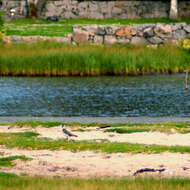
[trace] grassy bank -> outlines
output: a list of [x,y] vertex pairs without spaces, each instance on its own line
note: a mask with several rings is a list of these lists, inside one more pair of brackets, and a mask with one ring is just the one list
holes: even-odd
[[89,25],[93,24],[102,25],[132,25],[136,24],[157,23],[168,23],[185,22],[190,23],[190,19],[176,20],[167,19],[163,18],[149,18],[145,19],[64,19],[60,20],[57,22],[51,22],[44,19],[39,19],[35,20],[31,19],[22,19],[10,21],[5,23],[5,28],[7,32],[7,35],[32,36],[30,35],[51,36],[66,36],[70,33],[72,32],[72,26],[75,25]]
[[160,179],[149,178],[121,179],[84,179],[66,178],[62,179],[58,178],[50,178],[28,177],[20,177],[13,174],[0,173],[0,188],[4,190],[11,190],[9,189],[20,190],[60,190],[64,189],[65,190],[102,190],[102,189],[107,190],[143,190],[147,189],[154,190],[160,189],[171,190],[189,190],[190,186],[190,179],[180,179],[174,178],[168,179],[164,178]]
[[24,44],[2,45],[0,47],[0,75],[3,76],[86,76],[109,75],[141,75],[145,74],[176,73],[183,72],[183,70],[190,67],[190,56],[188,52],[177,47],[173,46],[165,46],[154,49],[146,47],[126,46],[121,45],[107,46],[103,46],[81,45],[82,46],[64,45],[59,43],[49,42],[40,42],[33,44]]

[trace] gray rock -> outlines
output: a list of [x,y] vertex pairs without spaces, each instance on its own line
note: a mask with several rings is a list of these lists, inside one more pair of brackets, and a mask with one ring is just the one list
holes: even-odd
[[190,33],[190,25],[186,25],[185,27],[184,25],[184,30],[188,33]]
[[145,38],[150,37],[151,37],[155,34],[154,33],[152,28],[146,28],[143,33],[143,35]]
[[116,31],[118,28],[119,27],[113,26],[109,26],[105,27],[106,36],[107,35],[114,35]]
[[84,30],[88,32],[93,33],[95,34],[98,28],[98,25],[93,25],[89,26],[86,26],[82,27],[82,30]]
[[134,36],[143,37],[143,29],[139,27],[141,29],[135,28],[137,27],[132,27],[131,30],[131,35]]
[[98,35],[102,35],[102,36],[106,34],[105,27],[103,26],[99,26],[97,29],[95,34]]
[[119,39],[117,39],[117,43],[122,44],[129,44],[130,42],[130,40],[129,39],[121,38]]
[[190,34],[189,32],[186,36],[187,39],[190,39]]
[[173,32],[173,39],[179,40],[180,39],[185,39],[186,37],[186,32],[185,31],[181,29],[182,30],[177,30]]
[[111,36],[107,35],[105,36],[104,37],[104,43],[110,45],[118,42],[117,41],[117,40],[115,36]]
[[148,41],[152,44],[159,44],[163,43],[163,40],[160,38],[155,36],[153,37],[148,39]]
[[113,15],[118,15],[122,14],[122,9],[117,7],[113,7],[112,12]]
[[89,33],[80,29],[74,29],[73,34],[73,41],[77,43],[88,43],[89,35]]
[[157,24],[154,29],[155,34],[159,37],[164,38],[168,38],[172,36],[172,29],[170,25]]
[[97,11],[91,11],[93,12],[89,12],[89,18],[103,19],[104,18],[103,14]]
[[186,23],[176,23],[171,25],[172,29],[172,31],[178,30],[181,29],[186,26]]
[[102,44],[103,42],[103,36],[101,36],[95,35],[94,38],[94,43],[97,44]]
[[131,44],[136,45],[145,45],[149,44],[147,40],[145,38],[141,37],[133,37],[131,40]]
[[134,28],[138,30],[143,30],[149,27],[153,28],[155,25],[156,24],[139,24],[141,25],[137,25],[132,28]]

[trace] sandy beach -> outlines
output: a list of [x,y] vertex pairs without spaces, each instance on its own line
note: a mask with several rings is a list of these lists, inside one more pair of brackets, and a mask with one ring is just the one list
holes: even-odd
[[[12,167],[1,167],[0,171],[16,173],[20,175],[41,176],[77,177],[81,177],[85,178],[92,177],[133,177],[135,172],[140,169],[148,168],[155,169],[165,169],[161,172],[145,172],[141,175],[155,175],[173,177],[173,176],[190,177],[190,154],[186,153],[172,153],[166,152],[159,154],[147,154],[143,153],[139,154],[119,153],[114,153],[110,154],[97,151],[87,151],[75,152],[63,150],[24,150],[16,148],[12,149],[7,148],[4,146],[0,146],[1,157],[5,157],[17,155],[23,155],[33,159],[26,162],[19,160],[15,160],[15,165]],[[173,131],[173,133],[147,132],[126,134],[110,133],[106,133],[102,130],[99,130],[95,127],[90,127],[84,131],[77,131],[77,127],[67,127],[71,130],[79,137],[70,140],[80,141],[89,140],[98,142],[101,140],[112,142],[147,144],[148,145],[152,144],[172,146],[176,145],[183,146],[189,146],[190,142],[190,134],[180,134]],[[23,128],[4,126],[0,126],[0,132],[16,133],[17,132],[33,131],[39,133],[41,138],[50,138],[55,140],[65,138],[60,126],[49,128],[39,127],[35,128],[23,127]]]

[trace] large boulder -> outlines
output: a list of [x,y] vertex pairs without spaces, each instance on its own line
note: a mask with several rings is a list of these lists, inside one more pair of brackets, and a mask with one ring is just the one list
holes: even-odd
[[79,29],[75,28],[73,31],[73,41],[77,43],[88,43],[89,35],[90,34],[86,31]]
[[119,38],[118,40],[117,38],[117,43],[122,44],[129,44],[130,43],[130,39],[123,38]]
[[178,30],[181,29],[186,26],[186,23],[176,23],[171,25],[172,31]]
[[180,39],[185,39],[186,37],[186,32],[185,31],[181,29],[182,30],[177,30],[173,32],[173,39],[179,40]]
[[113,26],[107,26],[105,27],[106,35],[114,35],[116,32],[118,28],[119,27]]
[[148,37],[152,37],[154,34],[153,28],[146,28],[143,33],[143,35],[146,39]]
[[98,27],[95,34],[97,35],[101,35],[102,36],[106,34],[105,27],[103,26],[98,26]]
[[94,43],[97,44],[102,44],[103,42],[103,36],[101,36],[95,35],[94,38]]
[[163,38],[171,38],[172,36],[172,30],[171,25],[157,24],[154,29],[154,31],[156,35],[157,36]]
[[124,37],[130,39],[131,37],[131,30],[130,26],[124,26],[120,27],[117,31],[116,29],[115,35],[118,37],[122,37],[120,38]]
[[186,25],[185,27],[184,25],[184,30],[188,33],[190,33],[190,25]]
[[106,35],[105,37],[104,35],[104,43],[110,45],[118,42],[117,41],[117,40],[115,36]]
[[147,40],[145,38],[141,37],[133,37],[131,40],[131,44],[136,45],[145,45],[149,44]]
[[94,33],[95,34],[98,28],[98,25],[90,25],[88,26],[84,26],[83,25],[82,30],[92,33]]
[[152,37],[147,40],[152,44],[162,44],[163,42],[164,41],[160,38],[156,36]]

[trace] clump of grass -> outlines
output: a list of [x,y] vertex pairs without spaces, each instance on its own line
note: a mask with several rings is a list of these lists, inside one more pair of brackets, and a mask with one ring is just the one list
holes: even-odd
[[138,75],[149,74],[172,73],[176,73],[183,72],[183,70],[190,67],[190,56],[188,52],[175,46],[160,46],[157,50],[145,47],[127,46],[122,45],[106,46],[99,46],[83,45],[79,46],[65,45],[53,42],[39,42],[32,44],[22,44],[4,45],[0,46],[0,75],[5,76],[87,76],[110,75]]
[[136,129],[128,128],[129,129],[123,128],[114,128],[110,129],[104,130],[104,132],[114,132],[122,134],[125,133],[129,133],[144,132],[149,132],[150,130],[151,129],[146,129],[134,128]]
[[8,157],[0,158],[0,166],[6,167],[10,167],[14,165],[15,164],[11,161],[13,161],[17,159],[21,159],[19,160],[26,161],[31,160],[31,159],[24,156],[12,156]]

